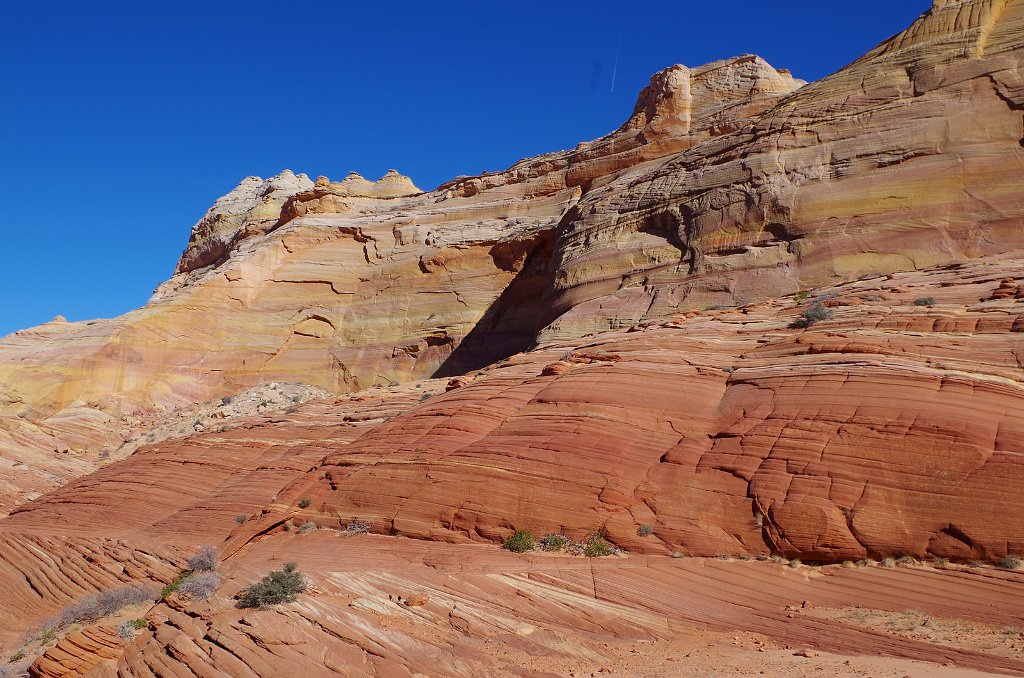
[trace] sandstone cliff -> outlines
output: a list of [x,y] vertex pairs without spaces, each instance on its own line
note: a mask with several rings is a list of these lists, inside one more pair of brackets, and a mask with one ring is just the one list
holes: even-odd
[[[808,85],[750,55],[654,75],[625,125],[601,139],[424,192],[395,171],[374,183],[353,174],[341,181],[291,174],[245,180],[197,222],[175,274],[143,308],[112,320],[49,323],[0,340],[0,511],[0,615],[0,646],[13,651],[31,626],[88,593],[132,581],[170,582],[199,543],[216,543],[224,555],[224,585],[209,602],[172,596],[146,613],[146,628],[122,646],[103,624],[69,634],[52,647],[33,646],[35,675],[278,675],[295,667],[367,675],[407,675],[430,658],[445,675],[545,675],[538,654],[598,670],[614,640],[658,644],[697,624],[759,633],[779,643],[959,663],[984,670],[1024,673],[1018,655],[897,638],[801,612],[809,604],[912,609],[994,625],[1020,624],[1020,574],[970,564],[1024,553],[1024,527],[1016,496],[1024,478],[1024,161],[1024,0],[942,0],[910,27],[830,78]],[[205,403],[275,381],[305,383],[302,393],[336,395],[273,412],[265,406],[184,437],[138,437]],[[517,528],[581,539],[597,530],[629,554],[596,563],[569,556],[503,557],[493,545]],[[230,597],[269,567],[297,559],[315,584],[308,598],[272,612],[238,612]],[[744,579],[732,565],[670,556],[788,557],[823,562],[901,556],[937,560],[934,568],[879,573],[750,563]],[[803,328],[793,321],[812,310],[820,321]],[[377,534],[352,536],[348,527],[365,523]]]

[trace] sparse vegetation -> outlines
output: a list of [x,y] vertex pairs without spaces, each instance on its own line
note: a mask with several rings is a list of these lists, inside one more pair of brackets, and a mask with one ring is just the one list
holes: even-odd
[[187,562],[187,568],[192,572],[211,572],[216,570],[219,558],[216,547],[209,545],[204,545],[199,547],[197,554],[189,558]]
[[222,396],[221,403],[223,406],[230,405],[233,401],[233,397],[229,395],[227,395],[223,397]]
[[887,557],[881,561],[881,567],[888,568],[896,568],[897,562],[893,557]]
[[911,556],[907,555],[903,555],[896,559],[897,565],[904,567],[909,567],[917,564],[917,560]]
[[651,525],[647,524],[641,524],[637,530],[637,534],[643,537],[652,535],[654,533],[654,529]]
[[919,306],[925,306],[929,307],[934,305],[936,303],[934,297],[921,297],[914,300],[914,305]]
[[353,518],[347,526],[346,531],[349,534],[354,534],[369,533],[371,530],[371,524],[365,521]]
[[587,557],[599,557],[610,556],[615,553],[614,547],[601,536],[593,536],[587,543],[583,554]]
[[802,563],[799,559],[793,558],[789,563],[789,567],[793,569],[799,569]]
[[855,566],[854,562],[849,560],[846,560],[842,562],[842,567],[845,568],[854,568]]
[[298,503],[298,507],[302,509],[308,508],[312,503],[309,498],[302,498]]
[[798,302],[802,302],[808,299],[810,295],[808,291],[802,291],[797,292],[794,296],[794,300]]
[[756,556],[756,560],[763,562],[768,561],[769,559],[769,555],[765,553],[760,553]]
[[74,624],[93,622],[107,616],[114,614],[126,606],[143,603],[153,603],[157,598],[155,588],[140,584],[102,591],[86,597],[78,602],[66,607],[55,616],[44,623],[38,634],[40,641],[46,643],[54,639],[57,631]]
[[249,518],[249,516],[245,514],[240,514],[235,517],[235,522],[239,524],[244,524]]
[[146,627],[147,623],[144,619],[132,619],[122,622],[117,628],[117,633],[120,638],[127,640],[129,640],[133,638],[136,631]]
[[984,566],[983,562],[979,560],[972,560],[968,562],[968,566],[972,568],[980,568]]
[[936,557],[932,562],[933,566],[939,569],[946,569],[950,566],[950,562],[949,558],[943,557]]
[[806,328],[818,322],[831,318],[834,313],[819,302],[815,302],[811,307],[803,311],[790,325],[791,328]]
[[318,528],[317,524],[313,522],[304,522],[299,528],[298,530],[300,534],[307,534],[311,532],[316,531]]
[[242,608],[264,608],[278,604],[294,602],[299,594],[306,590],[307,584],[305,577],[297,571],[297,565],[293,563],[286,563],[282,570],[272,571],[260,581],[241,591],[237,607]]
[[536,540],[531,532],[524,530],[517,530],[503,542],[502,547],[507,550],[518,553],[527,552],[536,549]]
[[555,533],[551,533],[541,538],[538,542],[540,549],[544,551],[551,552],[561,551],[571,546],[573,541],[564,535]]
[[997,560],[997,565],[1002,568],[1015,570],[1024,567],[1024,560],[1019,556],[1012,554],[1007,554],[998,561]]
[[219,588],[221,581],[218,575],[213,572],[208,571],[198,573],[185,578],[183,582],[179,585],[178,593],[200,601],[206,600]]

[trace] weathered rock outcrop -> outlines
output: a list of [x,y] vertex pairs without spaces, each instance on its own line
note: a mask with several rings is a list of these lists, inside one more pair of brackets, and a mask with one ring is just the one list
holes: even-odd
[[9,485],[0,512],[93,467],[102,448],[118,447],[137,430],[134,419],[232,393],[268,381],[299,381],[340,393],[411,379],[462,374],[528,348],[535,341],[557,224],[587,189],[620,171],[696,144],[747,123],[801,83],[754,57],[743,57],[691,70],[678,65],[654,77],[629,121],[613,134],[570,151],[522,162],[502,174],[459,180],[426,195],[395,171],[373,184],[354,174],[339,182],[285,173],[266,181],[251,177],[215,204],[195,227],[174,277],[158,289],[147,306],[119,318],[82,323],[53,323],[12,335],[0,343],[0,433],[7,441],[0,453],[20,470],[4,476]]
[[[377,531],[447,541],[501,540],[518,528],[582,537],[600,528],[627,550],[666,553],[679,550],[697,555],[779,553],[817,561],[900,555],[989,560],[1024,551],[1024,514],[1016,510],[1017,489],[1024,480],[1024,301],[986,301],[1009,272],[1022,270],[1024,259],[1013,259],[871,279],[834,289],[825,298],[835,315],[805,330],[786,326],[812,302],[777,301],[736,310],[702,313],[523,354],[482,372],[471,383],[443,394],[332,454],[281,496],[282,506],[313,497],[304,518],[344,526],[354,515],[373,523]],[[637,536],[643,524],[652,526],[654,537]]]
[[811,286],[855,278],[862,273],[912,270],[1020,247],[1024,216],[1020,187],[1024,181],[1024,86],[1020,71],[1024,52],[1024,4],[1016,0],[939,3],[911,27],[836,74],[799,89],[749,125],[695,146],[653,167],[630,172],[585,195],[559,231],[543,336],[547,340],[625,325],[680,309],[749,302]]

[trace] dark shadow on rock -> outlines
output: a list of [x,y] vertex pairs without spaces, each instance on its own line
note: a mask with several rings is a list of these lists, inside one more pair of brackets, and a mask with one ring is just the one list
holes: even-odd
[[432,376],[436,378],[457,376],[481,368],[528,349],[534,344],[551,260],[553,231],[543,231],[528,240],[495,243],[490,252],[497,269],[516,272],[515,276],[474,327],[462,340]]

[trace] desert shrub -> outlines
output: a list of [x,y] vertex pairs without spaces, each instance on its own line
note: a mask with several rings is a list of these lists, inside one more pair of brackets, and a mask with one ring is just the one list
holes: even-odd
[[856,567],[868,567],[873,565],[876,563],[871,559],[862,559],[856,562]]
[[293,563],[286,563],[282,570],[272,571],[259,582],[253,584],[241,592],[237,607],[242,608],[263,608],[278,604],[286,603],[295,601],[298,594],[306,590],[307,584],[305,577],[297,571],[297,565]]
[[739,559],[743,561],[750,561],[754,558],[752,556],[746,553],[742,553],[739,555]]
[[249,518],[249,516],[245,514],[240,514],[235,517],[235,522],[239,524],[244,524]]
[[904,567],[908,567],[917,564],[916,559],[911,556],[907,555],[901,555],[896,561],[897,565]]
[[610,556],[614,554],[614,547],[601,536],[595,536],[588,541],[584,550],[585,557],[599,557]]
[[135,585],[101,591],[64,608],[54,617],[46,622],[40,634],[41,640],[48,635],[51,639],[57,630],[79,623],[92,622],[117,612],[123,607],[146,602],[154,602],[157,597],[155,589],[148,585]]
[[202,601],[207,599],[220,587],[220,577],[213,572],[208,571],[192,575],[184,580],[180,585],[178,591],[181,595],[186,595],[193,599]]
[[297,394],[293,396],[292,395],[291,401],[292,403],[296,403],[296,404],[300,403],[302,399],[301,395]]
[[997,565],[1002,568],[1017,570],[1024,566],[1024,560],[1019,556],[1012,554],[1007,554],[998,561],[997,560]]
[[640,536],[649,536],[653,534],[654,528],[650,525],[646,524],[642,524],[638,527],[637,534]]
[[756,560],[763,562],[769,560],[769,555],[765,553],[760,553],[756,556]]
[[134,619],[122,622],[117,628],[117,635],[124,640],[131,640],[134,636],[136,631],[142,628],[147,624],[143,619]]
[[968,562],[968,566],[972,568],[980,568],[984,566],[983,562],[979,560],[972,560]]
[[808,291],[798,291],[794,296],[794,300],[800,302],[807,300],[810,296]]
[[305,522],[300,526],[298,530],[300,534],[307,534],[311,532],[316,531],[318,528],[317,524],[313,522]]
[[349,534],[356,534],[367,533],[371,531],[371,525],[367,522],[353,518],[346,527],[346,532]]
[[536,549],[536,542],[534,536],[531,532],[524,530],[517,530],[503,542],[502,548],[518,553],[527,552]]
[[919,306],[932,306],[936,303],[934,297],[921,297],[914,300],[914,305]]
[[189,558],[187,562],[187,568],[192,572],[211,572],[217,569],[218,561],[218,555],[216,547],[209,545],[204,545],[199,547],[197,554]]
[[679,559],[686,558],[686,554],[681,551],[677,550],[672,552],[672,558],[677,559]]
[[789,567],[793,569],[799,569],[802,563],[799,559],[793,558],[789,563]]
[[221,404],[226,406],[227,405],[231,404],[233,401],[233,397],[229,395],[227,395],[221,398]]
[[831,318],[834,313],[819,302],[815,302],[812,306],[801,313],[789,326],[793,328],[806,328],[818,322]]
[[774,555],[770,557],[772,562],[778,564],[787,564],[789,561],[784,556]]
[[572,540],[564,535],[555,533],[551,533],[541,538],[538,542],[539,547],[544,551],[560,551],[566,548],[572,544]]
[[855,566],[854,562],[849,560],[846,560],[842,562],[842,567],[845,568],[854,568]]
[[727,553],[723,553],[718,556],[718,560],[728,561],[732,559],[732,555]]
[[895,568],[897,563],[895,559],[891,557],[887,557],[881,561],[881,566],[885,568]]
[[940,569],[946,569],[950,566],[950,562],[949,558],[943,557],[937,557],[932,561],[933,566]]
[[308,508],[311,504],[311,500],[308,498],[302,498],[298,503],[298,507],[302,509]]

